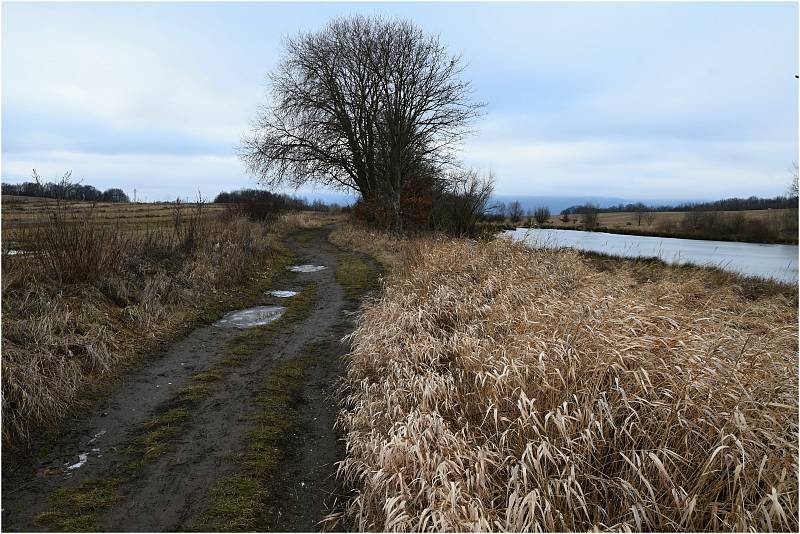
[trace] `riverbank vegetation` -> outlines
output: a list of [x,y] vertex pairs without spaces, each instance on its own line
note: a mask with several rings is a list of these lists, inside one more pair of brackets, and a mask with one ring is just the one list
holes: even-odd
[[[280,238],[293,229],[330,221],[327,216],[296,212],[283,215],[268,224],[218,211],[208,214],[203,204],[171,206],[170,223],[122,225],[111,210],[99,215],[83,205],[75,210],[72,203],[55,203],[41,209],[42,217],[29,219],[20,227],[5,224],[8,208],[4,209],[4,244],[2,256],[2,342],[3,444],[10,450],[26,447],[33,430],[52,428],[75,407],[84,392],[104,383],[136,355],[152,350],[160,341],[174,337],[196,321],[212,320],[223,310],[253,296],[286,261]],[[127,212],[128,204],[119,204],[121,220]],[[9,234],[18,250],[9,249]]]
[[501,238],[490,242],[437,238],[397,239],[351,225],[333,234],[333,241],[374,255],[390,266],[381,297],[366,304],[357,330],[352,335],[340,422],[346,435],[347,456],[339,472],[357,490],[344,515],[361,530],[409,531],[724,530],[795,531],[798,527],[797,288],[742,279],[718,271],[627,260],[607,261],[571,251],[533,250]]
[[633,235],[762,243],[781,243],[796,244],[798,240],[798,212],[796,208],[737,211],[633,211],[627,212],[590,210],[586,208],[580,213],[564,213],[545,217],[533,213],[516,221],[491,214],[479,225],[487,229],[513,228],[518,226],[593,231]]

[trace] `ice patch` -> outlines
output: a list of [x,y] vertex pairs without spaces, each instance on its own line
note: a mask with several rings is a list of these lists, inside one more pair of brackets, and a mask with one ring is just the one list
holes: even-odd
[[279,318],[285,312],[286,308],[278,306],[261,306],[228,313],[221,319],[214,324],[218,327],[235,328],[247,328],[269,324]]
[[308,273],[315,272],[327,269],[327,267],[318,265],[302,264],[304,265],[295,265],[286,268],[293,272],[304,273]]
[[69,465],[69,461],[65,464],[69,470],[74,470],[79,468],[83,466],[88,460],[88,453],[79,453],[79,460],[76,464]]
[[269,291],[269,294],[275,297],[286,298],[292,297],[298,294],[297,293],[296,291],[284,290],[272,290],[274,291]]

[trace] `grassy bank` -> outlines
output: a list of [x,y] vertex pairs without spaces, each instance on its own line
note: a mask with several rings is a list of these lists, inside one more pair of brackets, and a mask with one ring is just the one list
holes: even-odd
[[33,431],[54,429],[77,405],[86,392],[105,383],[138,355],[151,351],[160,342],[178,336],[197,321],[209,321],[259,292],[287,259],[280,238],[290,230],[314,223],[306,214],[290,214],[268,226],[237,217],[224,219],[192,206],[174,214],[172,226],[136,226],[136,232],[92,211],[56,205],[46,216],[15,230],[15,237],[25,244],[26,254],[11,255],[5,246],[2,258],[2,340],[3,444],[11,451],[28,446]]
[[744,284],[702,268],[678,268],[646,262],[611,261],[570,251],[532,250],[505,240],[486,242],[440,239],[395,241],[350,227],[335,234],[332,239],[392,263],[382,297],[365,305],[360,325],[352,336],[341,425],[346,434],[347,457],[340,471],[357,492],[348,507],[348,518],[361,530],[413,531],[652,530],[798,530],[797,289],[786,286]]

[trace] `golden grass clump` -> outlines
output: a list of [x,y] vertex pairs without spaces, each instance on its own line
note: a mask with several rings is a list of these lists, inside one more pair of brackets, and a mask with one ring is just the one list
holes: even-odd
[[[339,473],[357,489],[346,513],[361,531],[580,531],[584,530],[689,531],[797,531],[798,527],[798,320],[794,297],[776,293],[747,299],[737,285],[716,285],[703,271],[651,265],[653,277],[643,281],[640,264],[621,262],[617,268],[600,272],[590,259],[576,252],[535,250],[505,240],[483,243],[464,240],[417,240],[403,267],[395,269],[381,298],[365,305],[359,327],[353,334],[340,423],[346,434],[347,454]],[[353,233],[350,242],[366,242]]]

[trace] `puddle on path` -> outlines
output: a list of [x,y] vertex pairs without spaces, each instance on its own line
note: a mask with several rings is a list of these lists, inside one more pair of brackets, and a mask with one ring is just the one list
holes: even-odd
[[285,312],[286,308],[279,306],[261,306],[232,312],[227,314],[215,323],[215,326],[229,328],[249,328],[268,324],[276,320]]
[[315,272],[327,269],[327,267],[318,265],[302,264],[304,265],[295,265],[286,268],[293,272],[304,273],[308,273]]
[[287,298],[295,296],[299,292],[288,290],[273,290],[268,292],[269,295],[276,297],[283,298]]

